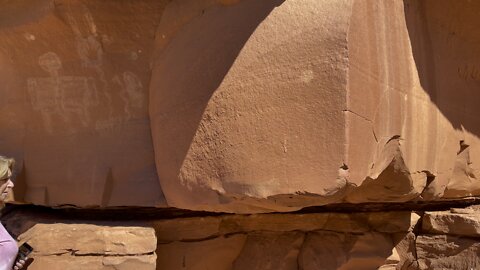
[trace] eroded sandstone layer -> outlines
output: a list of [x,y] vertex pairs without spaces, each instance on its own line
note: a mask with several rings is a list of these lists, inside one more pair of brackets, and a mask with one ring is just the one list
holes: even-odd
[[407,270],[478,269],[480,265],[479,247],[480,227],[480,211],[478,205],[466,208],[454,208],[444,211],[404,211],[349,213],[332,213],[287,214],[223,215],[167,219],[130,220],[102,221],[91,219],[73,218],[66,219],[63,212],[44,214],[41,209],[11,212],[2,218],[7,228],[34,247],[33,262],[28,269],[54,269],[105,270],[110,269],[129,270],[133,269],[146,270],[162,269],[217,270],[298,270],[334,270],[338,269],[365,270],[379,269],[384,270],[402,269]]
[[475,116],[479,102],[479,18],[480,4],[476,1],[443,0],[439,1],[293,0],[176,0],[168,1],[58,0],[16,1],[2,0],[0,4],[0,154],[15,157],[17,186],[15,199],[40,205],[115,206],[149,206],[243,213],[296,210],[308,206],[342,202],[348,203],[457,199],[479,195],[478,169],[480,120]]

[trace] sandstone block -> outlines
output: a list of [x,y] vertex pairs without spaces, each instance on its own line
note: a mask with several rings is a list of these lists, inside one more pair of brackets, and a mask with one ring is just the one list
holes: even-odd
[[28,242],[34,249],[31,257],[35,260],[29,269],[92,269],[96,270],[111,269],[125,270],[129,269],[150,270],[156,269],[156,242],[155,231],[151,228],[140,227],[104,226],[84,224],[57,224],[37,224],[18,237],[20,242]]
[[156,255],[125,256],[117,257],[89,256],[81,256],[81,257],[65,255],[59,256],[33,256],[34,261],[28,269],[37,270],[43,270],[47,269],[56,270],[72,269],[79,270],[109,270],[113,269],[118,270],[156,270]]
[[301,232],[255,232],[253,233],[249,233],[241,253],[236,259],[233,264],[233,270],[240,270],[247,269],[256,270],[294,270],[299,269],[298,260],[298,256],[304,240],[305,234]]
[[452,209],[452,211],[426,212],[423,217],[422,226],[422,231],[432,234],[441,234],[458,235],[472,237],[480,237],[480,212],[476,209],[470,209],[459,212]]
[[307,234],[306,239],[299,256],[300,269],[310,270],[317,269],[323,269],[327,270],[334,269],[376,269],[385,264],[387,258],[391,256],[393,247],[392,240],[388,235],[376,233],[368,233],[356,235],[354,234],[345,234],[329,232],[313,232]]
[[37,224],[26,232],[19,236],[19,240],[28,242],[35,249],[35,253],[39,255],[57,255],[67,253],[74,253],[78,255],[98,254],[107,255],[122,255],[145,254],[154,252],[156,248],[156,238],[154,228],[136,227],[114,227],[93,225],[81,224]]
[[226,235],[241,233],[248,233],[258,231],[265,231],[283,233],[288,233],[294,231],[317,231],[321,230],[338,232],[353,233],[365,233],[373,230],[378,232],[387,233],[405,233],[410,232],[417,223],[420,217],[417,214],[409,212],[374,212],[370,213],[355,213],[351,214],[335,213],[297,214],[265,214],[243,215],[227,215],[219,217],[208,217],[175,219],[154,221],[151,226],[155,228],[159,243],[168,243],[176,241],[195,241]]
[[416,250],[418,258],[419,269],[430,269],[434,270],[439,269],[477,269],[480,264],[480,245],[477,240],[453,236],[441,235],[419,235],[416,240]]
[[245,235],[238,234],[227,237],[223,237],[223,236],[211,239],[204,239],[203,241],[181,242],[175,242],[167,244],[159,244],[157,251],[158,256],[157,265],[160,269],[181,269],[202,270],[206,269],[217,270],[231,270],[233,262],[239,255],[242,250],[246,239]]

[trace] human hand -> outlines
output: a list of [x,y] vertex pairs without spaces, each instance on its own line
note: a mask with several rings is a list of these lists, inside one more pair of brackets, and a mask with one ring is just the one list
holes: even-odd
[[24,269],[25,264],[27,259],[28,259],[28,257],[24,257],[26,258],[20,259],[15,263],[15,264],[13,268],[13,270],[19,270]]

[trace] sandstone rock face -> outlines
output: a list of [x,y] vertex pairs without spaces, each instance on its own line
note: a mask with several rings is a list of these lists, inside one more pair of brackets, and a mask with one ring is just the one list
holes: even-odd
[[148,111],[148,87],[150,79],[150,62],[156,27],[162,11],[163,1],[150,1],[124,2],[120,5],[115,1],[0,1],[0,121],[0,154],[16,157],[16,199],[44,205],[74,204],[81,206],[99,205],[104,206],[120,205],[163,206],[164,202],[155,166]]
[[480,213],[478,206],[447,211],[419,212],[400,211],[382,212],[366,212],[353,214],[337,213],[229,215],[165,219],[153,219],[133,222],[129,221],[68,220],[59,215],[42,216],[42,211],[19,212],[2,217],[5,227],[19,236],[20,241],[26,241],[34,247],[33,262],[29,269],[170,269],[174,270],[189,269],[233,270],[304,269],[400,269],[405,270],[478,269],[480,262],[478,239],[479,235]]
[[17,158],[17,200],[46,205],[111,206],[127,205],[152,206],[241,213],[296,210],[307,206],[343,202],[400,202],[414,200],[450,200],[479,195],[478,171],[480,120],[474,117],[480,97],[476,90],[478,86],[478,13],[480,6],[477,2],[447,0],[437,1],[274,0],[102,1],[42,1],[0,1],[0,113],[0,148],[3,154]]
[[448,234],[471,237],[476,237],[480,235],[480,227],[479,220],[480,222],[479,212],[472,209],[466,211],[462,209],[452,209],[451,212],[427,212],[423,219],[422,227],[424,231],[435,234]]
[[419,267],[418,269],[476,269],[480,265],[479,248],[478,240],[474,239],[465,239],[454,236],[436,235],[438,236],[421,236],[417,238],[417,255],[421,259],[418,261]]
[[[476,117],[480,100],[480,34],[480,2],[467,0],[393,0],[389,1],[333,0],[0,0],[0,154],[16,158],[14,201],[48,206],[109,207],[128,206],[157,208],[106,208],[91,220],[79,215],[70,219],[42,211],[26,214],[20,211],[1,216],[7,228],[34,247],[32,269],[191,269],[195,270],[398,269],[480,269],[480,207],[461,208],[470,200],[473,204],[480,194],[480,118]],[[317,206],[294,213],[284,213],[325,204],[334,212],[321,212]],[[193,217],[161,216],[166,211],[176,211]],[[123,214],[110,218],[102,215],[120,209]],[[156,215],[132,215],[141,210],[155,211]],[[401,211],[388,208],[399,203]],[[348,212],[334,208],[348,205]]]
[[18,237],[20,242],[27,242],[35,249],[31,256],[35,262],[28,269],[114,269],[125,270],[129,269],[148,270],[156,269],[156,239],[153,228],[137,227],[116,227],[80,224],[40,224],[36,225]]
[[[40,256],[53,255],[59,255],[69,253],[73,253],[79,256],[93,254],[99,254],[108,256],[117,255],[123,255],[146,254],[150,253],[154,250],[156,245],[155,238],[155,233],[153,229],[138,227],[113,227],[77,224],[73,225],[56,223],[57,224],[37,224],[19,237],[19,241],[28,241],[35,249],[35,254]],[[50,241],[53,237],[59,240],[54,242]]]
[[422,232],[426,235],[419,235],[416,239],[416,249],[418,261],[418,269],[477,269],[480,265],[480,252],[478,242],[480,235],[480,225],[479,206],[466,209],[451,209],[451,211],[437,212],[426,212],[422,222]]
[[[86,220],[68,221],[59,216],[43,216],[36,212],[19,213],[5,217],[4,222],[9,230],[19,235],[20,241],[26,241],[34,247],[32,269],[42,269],[66,267],[76,269],[199,269],[230,270],[259,269],[354,269],[373,269],[392,261],[391,255],[396,246],[411,232],[419,217],[409,212],[343,214],[337,213],[299,214],[283,214],[229,215],[145,221],[141,224],[134,225],[129,222],[117,221],[101,225],[98,221]],[[377,221],[392,219],[396,219],[387,226]]]
[[[320,195],[318,202],[324,201],[345,187],[345,179],[338,177],[338,169],[342,166],[345,137],[345,119],[342,111],[346,103],[347,44],[348,14],[340,11],[350,9],[350,1],[256,1],[249,0],[227,7],[216,6],[208,8],[208,0],[203,5],[168,5],[158,29],[158,34],[169,39],[169,45],[157,44],[158,56],[153,69],[150,90],[150,103],[159,105],[150,107],[153,138],[159,175],[169,205],[183,208],[212,209],[244,208],[243,204],[252,204],[251,210],[284,207],[288,204],[306,204],[285,198],[278,198],[278,205],[273,201],[284,194],[306,193]],[[175,23],[168,19],[205,9],[204,14],[193,18],[174,34],[167,35]],[[223,204],[237,203],[241,205],[221,208]],[[254,201],[271,197],[270,201]]]
[[90,270],[108,270],[112,269],[119,270],[129,270],[133,269],[144,270],[155,270],[155,257],[151,256],[131,256],[109,257],[87,256],[83,257],[63,256],[56,256],[54,257],[36,257],[35,262],[27,269],[35,269],[40,270],[45,269],[60,270],[67,269]]

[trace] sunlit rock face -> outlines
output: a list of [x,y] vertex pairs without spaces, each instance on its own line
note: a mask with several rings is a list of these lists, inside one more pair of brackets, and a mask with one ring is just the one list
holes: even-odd
[[[478,133],[479,119],[473,116],[480,98],[478,91],[479,81],[476,75],[478,67],[471,63],[479,61],[478,35],[471,25],[480,25],[480,21],[475,15],[480,9],[480,4],[467,1],[400,1],[380,2],[356,1],[353,8],[349,38],[349,113],[347,117],[349,135],[350,181],[365,187],[364,193],[350,198],[355,202],[366,200],[389,201],[393,198],[400,200],[416,197],[423,200],[450,199],[478,195]],[[394,154],[385,154],[393,139],[399,140]],[[385,166],[390,166],[392,172],[385,171]],[[389,174],[388,178],[381,179],[382,174]],[[465,18],[459,21],[454,18],[459,16]],[[368,181],[362,181],[366,174]],[[375,182],[369,178],[380,180]]]
[[[264,209],[287,210],[289,206],[297,207],[306,205],[310,199],[322,204],[345,189],[346,181],[337,174],[344,161],[346,92],[348,59],[347,48],[347,32],[351,3],[347,1],[263,1],[246,0],[232,6],[224,6],[203,1],[204,5],[168,5],[158,29],[157,36],[164,37],[168,42],[157,42],[158,57],[153,68],[150,89],[150,107],[152,131],[159,177],[169,205],[183,208],[260,211]],[[188,23],[178,22],[181,14],[194,14]],[[303,194],[311,194],[315,197],[298,200]],[[185,24],[177,30],[170,30],[179,23]]]
[[[480,214],[478,206],[464,208],[468,204],[477,203],[480,195],[480,119],[477,115],[480,102],[480,2],[467,0],[394,0],[388,1],[334,0],[0,0],[0,154],[16,158],[14,201],[51,206],[79,206],[80,210],[54,210],[41,207],[8,207],[2,214],[2,222],[11,233],[34,246],[32,269],[294,269],[478,269],[479,261]],[[157,208],[86,209],[101,206],[153,206]],[[307,208],[303,212],[285,213],[310,206],[329,205],[323,208]],[[212,212],[245,213],[251,215],[234,215]]]
[[[421,4],[409,1],[242,1],[232,7],[206,1],[202,4],[169,4],[157,31],[156,49],[157,53],[150,86],[150,112],[158,172],[168,204],[183,208],[240,211],[288,210],[310,205],[344,201],[355,203],[370,201],[380,202],[451,199],[478,195],[477,164],[478,146],[478,119],[474,117],[475,103],[480,101],[477,86],[478,35],[471,26],[480,24],[474,15],[480,8],[479,4],[460,1],[427,1]],[[452,19],[465,14],[466,22]]]
[[474,1],[371,1],[283,0],[97,1],[2,1],[0,5],[0,94],[1,154],[16,157],[16,200],[45,205],[112,206],[150,206],[243,213],[296,210],[306,206],[345,202],[349,203],[455,199],[479,195],[478,169],[480,120],[475,115],[480,100],[478,62],[480,56],[477,14],[480,4]]

